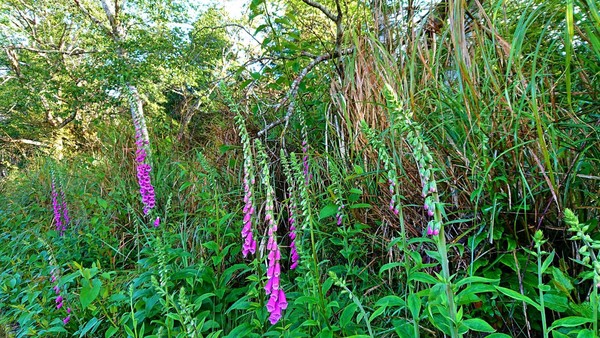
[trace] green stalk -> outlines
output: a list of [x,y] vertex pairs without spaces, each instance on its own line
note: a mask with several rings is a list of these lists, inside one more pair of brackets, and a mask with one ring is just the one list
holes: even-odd
[[322,284],[320,280],[320,277],[318,265],[318,258],[316,248],[313,223],[311,218],[308,223],[309,223],[310,236],[311,240],[311,246],[313,262],[314,274],[315,281],[319,297],[319,301],[321,309],[321,314],[328,328],[331,330],[331,326],[325,312],[326,308],[323,295]]
[[[409,253],[407,249],[407,245],[408,245],[405,226],[403,214],[403,209],[400,203],[398,209],[400,214],[398,215],[400,224],[404,255],[404,266],[406,273],[406,277],[409,290],[408,295],[412,294],[414,291],[414,286],[412,282],[410,282],[411,263]],[[413,322],[414,338],[420,338],[419,321],[418,314],[417,317],[413,317]]]
[[543,334],[544,338],[548,338],[548,333],[545,313],[544,298],[542,287],[543,283],[542,278],[542,263],[541,259],[542,254],[541,249],[541,243],[536,244],[537,250],[537,254],[538,276],[538,285],[541,311],[541,315]]
[[[437,241],[438,251],[441,257],[442,273],[446,286],[446,292],[448,299],[448,305],[449,313],[451,321],[451,336],[455,338],[463,336],[458,333],[458,328],[456,324],[456,320],[457,316],[456,306],[454,302],[454,294],[452,289],[452,285],[450,281],[450,272],[447,251],[445,233],[443,224],[440,229],[440,232],[437,237]],[[436,219],[438,212],[436,209]],[[441,214],[440,217],[441,220]]]
[[594,299],[592,304],[593,310],[593,330],[595,335],[598,335],[598,287],[594,285],[593,290],[593,297]]

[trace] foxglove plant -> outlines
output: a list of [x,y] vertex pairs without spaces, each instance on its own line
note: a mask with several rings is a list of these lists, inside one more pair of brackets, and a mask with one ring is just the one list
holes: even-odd
[[256,242],[254,238],[252,224],[254,209],[254,204],[253,187],[255,183],[255,177],[253,167],[253,159],[251,145],[249,136],[245,126],[243,117],[238,113],[235,119],[238,127],[243,149],[244,163],[243,191],[244,191],[243,225],[241,235],[242,235],[243,241],[242,253],[245,258],[250,253],[255,255],[256,247]]
[[260,158],[260,163],[262,167],[262,184],[266,190],[265,221],[268,229],[267,254],[267,283],[265,287],[266,294],[270,296],[268,301],[266,307],[270,314],[269,320],[273,325],[277,323],[282,316],[282,312],[288,305],[285,293],[281,286],[280,280],[281,270],[280,260],[281,254],[277,241],[277,224],[274,219],[274,191],[270,181],[270,171],[267,156],[259,139],[255,139],[255,145],[258,150]]
[[66,298],[61,294],[61,290],[58,283],[59,274],[57,269],[53,269],[51,273],[51,282],[54,284],[53,289],[56,296],[55,300],[56,306],[56,310],[60,310],[61,308],[65,308],[66,314],[62,321],[65,326],[70,320],[71,316],[71,308],[65,306]]
[[398,189],[398,181],[397,167],[388,153],[382,141],[377,136],[374,130],[368,127],[365,121],[362,121],[361,127],[366,136],[367,139],[371,145],[377,152],[379,159],[383,162],[385,171],[386,171],[388,180],[388,186],[391,197],[389,204],[389,210],[393,212],[395,215],[399,215],[401,209],[400,200],[400,195]]
[[434,236],[439,236],[442,225],[442,216],[444,212],[443,206],[439,199],[436,181],[434,177],[433,158],[430,150],[423,139],[420,125],[413,120],[409,111],[403,110],[392,88],[387,84],[384,93],[387,103],[387,107],[394,121],[394,127],[400,128],[400,131],[406,133],[405,138],[412,149],[412,153],[418,169],[420,177],[422,189],[421,193],[424,199],[423,207],[429,217],[433,217],[428,223],[426,230],[427,235]]
[[569,240],[574,240],[581,241],[579,252],[581,259],[576,261],[589,269],[588,272],[593,272],[593,285],[592,292],[590,296],[590,303],[592,307],[592,316],[591,320],[593,328],[593,332],[598,332],[598,313],[600,281],[600,240],[594,239],[590,236],[594,228],[590,229],[590,222],[584,223],[580,223],[578,218],[570,208],[565,208],[564,213],[564,221],[569,228],[566,230],[574,234]]
[[290,245],[290,258],[291,262],[290,269],[294,269],[298,266],[299,258],[298,249],[296,245],[296,239],[297,235],[296,231],[297,213],[297,206],[296,187],[295,180],[284,150],[281,148],[280,156],[286,178],[287,184],[288,206],[288,216]]
[[304,291],[312,291],[311,297],[318,299],[319,312],[327,324],[328,318],[323,289],[321,282],[321,275],[319,265],[319,260],[317,254],[317,246],[315,236],[315,221],[313,215],[313,207],[311,202],[312,196],[310,195],[309,186],[306,182],[306,178],[303,163],[297,157],[295,153],[291,153],[289,160],[290,165],[295,181],[295,186],[298,192],[298,204],[300,207],[301,222],[300,223],[301,234],[308,230],[310,241],[310,254],[304,254],[305,252],[301,244],[297,247],[299,255],[302,260],[302,266],[306,272],[306,276],[304,280],[310,287],[303,288]]
[[[52,268],[50,275],[50,281],[52,285],[52,289],[55,295],[54,304],[55,302],[56,312],[62,309],[66,312],[66,316],[61,320],[65,326],[70,320],[71,316],[71,308],[65,305],[67,301],[62,294],[61,289],[59,284],[60,272],[58,268]],[[53,253],[52,247],[45,241],[40,238],[39,239],[44,245],[47,248],[49,264],[51,266],[58,266],[57,262]]]
[[64,186],[60,182],[59,187],[61,193],[63,217],[63,227],[62,229],[63,235],[66,230],[66,228],[70,221],[68,209],[66,199]]
[[329,169],[330,167],[330,175],[332,179],[333,183],[333,187],[334,201],[337,206],[336,216],[336,222],[337,226],[341,226],[343,223],[343,211],[345,206],[342,197],[342,191],[340,183],[340,178],[337,171],[335,169],[333,164],[330,164]]
[[140,123],[140,119],[134,119],[136,143],[137,148],[136,153],[137,177],[140,188],[140,193],[144,207],[143,210],[144,215],[147,215],[155,206],[155,193],[153,185],[152,185],[150,176],[151,166],[147,161],[148,153],[149,141],[143,137],[142,129]]
[[56,229],[59,234],[59,236],[63,236],[66,230],[66,228],[70,220],[67,206],[65,193],[62,185],[57,179],[55,175],[54,171],[51,171],[51,190],[52,202],[55,225]]
[[300,113],[300,122],[302,126],[302,141],[303,163],[303,170],[305,181],[305,185],[309,185],[309,182],[312,177],[309,171],[309,157],[308,152],[309,148],[308,141],[308,136],[306,124],[302,115]]
[[410,111],[403,109],[394,91],[387,83],[384,91],[384,95],[386,99],[388,111],[394,120],[393,126],[400,129],[400,131],[412,149],[412,154],[418,168],[421,180],[422,188],[422,195],[425,199],[424,207],[427,212],[429,217],[433,217],[428,223],[426,233],[435,238],[438,250],[442,271],[443,282],[445,285],[450,323],[451,337],[460,337],[458,329],[461,325],[459,316],[454,301],[454,293],[451,283],[451,277],[445,235],[443,229],[443,220],[444,210],[443,205],[440,201],[434,176],[433,159],[432,155],[423,138],[420,125],[412,119]]

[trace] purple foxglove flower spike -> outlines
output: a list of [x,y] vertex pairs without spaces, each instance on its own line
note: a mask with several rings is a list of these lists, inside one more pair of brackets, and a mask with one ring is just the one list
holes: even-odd
[[[146,163],[148,142],[144,140],[138,120],[134,118],[134,124],[136,131],[135,138],[136,136],[136,144],[137,148],[136,153],[136,158],[137,166],[136,168],[138,181],[140,188],[140,193],[144,207],[143,210],[144,215],[147,215],[155,206],[155,194],[154,189],[151,183],[150,176],[151,167],[150,164]],[[156,220],[154,225],[157,226]]]
[[52,177],[51,182],[51,190],[53,210],[56,229],[60,236],[62,236],[62,231],[63,227],[62,220],[61,206],[58,199],[58,194],[56,182],[55,177],[53,171],[51,174]]

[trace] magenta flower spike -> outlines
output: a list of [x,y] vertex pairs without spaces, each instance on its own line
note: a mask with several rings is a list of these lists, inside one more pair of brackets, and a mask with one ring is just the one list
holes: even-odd
[[55,225],[56,229],[60,236],[62,236],[62,230],[63,228],[62,221],[61,204],[59,203],[58,196],[57,186],[56,186],[54,174],[52,173],[51,189],[52,201],[54,216]]
[[[56,305],[56,310],[61,310],[59,309],[65,308],[65,304],[68,303],[66,298],[61,295],[61,291],[59,286],[57,282],[58,278],[58,272],[56,269],[52,271],[51,276],[51,282],[56,284],[52,287],[56,295],[55,301]],[[64,326],[68,323],[70,319],[71,309],[70,307],[66,307],[66,309],[67,317],[63,319]]]
[[62,226],[61,230],[63,234],[66,230],[66,228],[70,221],[66,199],[64,188],[60,184],[60,190],[62,202],[63,220]]
[[[295,224],[296,222],[295,217],[295,213],[296,207],[293,203],[292,205],[288,206],[289,218],[288,220],[290,225],[289,237],[291,241],[290,248],[290,254],[291,262],[290,269],[293,270],[298,266],[299,256],[296,245],[296,229]],[[290,201],[294,200],[293,199],[290,193]]]
[[[155,193],[153,185],[151,183],[150,174],[151,168],[150,164],[146,163],[147,155],[147,149],[149,145],[148,141],[144,139],[139,125],[139,121],[135,120],[134,121],[136,132],[135,136],[137,149],[135,158],[137,165],[136,169],[138,182],[140,187],[139,191],[144,205],[143,210],[144,215],[148,215],[155,206]],[[158,226],[155,220],[154,227]]]
[[275,194],[270,182],[270,176],[269,167],[262,143],[257,139],[255,142],[261,156],[261,163],[263,167],[262,174],[262,182],[266,189],[265,218],[264,218],[268,231],[268,238],[266,247],[267,253],[267,269],[266,274],[267,278],[267,282],[265,286],[265,292],[269,297],[266,307],[268,312],[270,313],[269,320],[272,325],[276,324],[282,317],[282,311],[287,308],[288,303],[284,292],[280,285],[281,267],[280,263],[281,253],[277,241],[277,224],[274,219],[274,196]]
[[244,241],[242,249],[242,253],[245,258],[250,253],[254,254],[256,251],[256,242],[253,237],[252,224],[252,216],[254,212],[254,207],[252,201],[252,190],[250,186],[250,182],[249,175],[250,177],[249,169],[245,168],[244,171],[244,200],[245,204],[243,210],[243,226],[241,234]]

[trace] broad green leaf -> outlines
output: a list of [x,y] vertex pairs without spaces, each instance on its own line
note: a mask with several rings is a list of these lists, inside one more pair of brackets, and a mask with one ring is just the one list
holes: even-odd
[[236,327],[232,330],[230,331],[228,336],[225,336],[230,338],[245,337],[249,335],[252,332],[253,328],[251,324],[247,322],[245,322]]
[[582,329],[584,330],[580,330],[577,336],[577,338],[595,338],[597,337],[592,330],[588,329]]
[[348,207],[351,209],[360,209],[364,208],[369,209],[373,207],[370,204],[366,203],[356,203],[358,204],[353,204]]
[[79,337],[83,337],[84,336],[89,332],[91,331],[94,332],[93,329],[95,329],[102,321],[103,320],[99,320],[95,317],[92,317],[83,328],[80,333]]
[[552,281],[551,281],[555,288],[560,291],[566,295],[570,295],[570,293],[574,288],[569,278],[564,275],[564,273],[558,268],[554,267],[551,269],[553,278]]
[[539,311],[541,311],[541,306],[530,298],[515,291],[504,287],[496,286],[495,286],[497,290],[509,297],[519,301],[522,301],[534,307]]
[[381,307],[377,309],[371,314],[371,315],[368,320],[370,322],[371,322],[376,318],[381,315],[385,311],[385,307]]
[[471,319],[467,319],[462,322],[465,326],[466,326],[471,330],[481,332],[495,332],[496,330],[490,325],[485,321],[482,319],[477,318],[473,318]]
[[563,312],[569,310],[568,298],[562,294],[546,293],[544,295],[544,301],[545,307],[554,311],[559,312]]
[[111,337],[116,333],[117,333],[119,329],[117,327],[111,326],[110,329],[109,327],[105,333],[105,338],[109,338]]
[[418,281],[427,284],[435,284],[439,282],[439,280],[432,276],[423,272],[415,272],[410,275],[409,281]]
[[592,322],[592,319],[584,317],[575,316],[571,316],[569,317],[565,317],[557,320],[553,322],[549,329],[550,331],[556,328],[561,327],[575,327],[586,324]]
[[411,293],[408,297],[408,306],[412,316],[414,320],[418,320],[420,316],[421,306],[421,299],[417,294]]
[[80,294],[80,301],[83,309],[85,309],[98,297],[102,284],[102,282],[98,279],[93,279],[90,284],[90,280],[84,280],[82,288]]
[[319,219],[321,220],[325,218],[330,217],[336,214],[338,210],[338,206],[336,204],[330,203],[322,208],[319,214]]
[[552,262],[555,256],[555,252],[553,250],[544,261],[542,265],[542,273],[544,273],[548,268]]
[[340,318],[340,323],[341,327],[346,327],[351,321],[357,309],[357,305],[355,303],[351,303],[343,310],[341,315]]
[[383,272],[397,267],[401,267],[405,264],[401,262],[393,262],[391,263],[387,263],[382,266],[379,271],[379,276],[381,276]]
[[488,283],[490,284],[499,282],[499,279],[492,279],[483,277],[475,276],[470,276],[472,277],[468,277],[458,280],[455,284],[456,287],[459,288],[463,285],[475,283]]
[[406,306],[405,301],[401,298],[395,295],[390,295],[384,297],[377,301],[378,302],[374,305],[377,307],[378,306],[393,307],[398,307],[402,308]]

